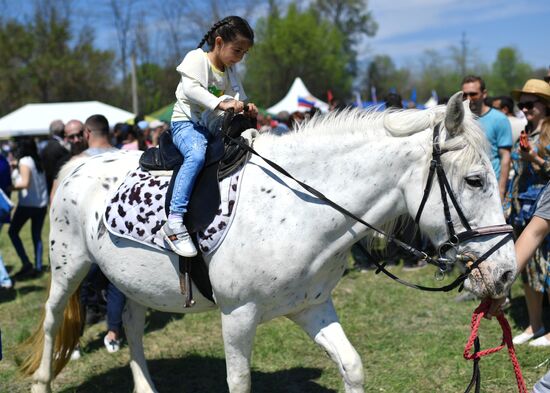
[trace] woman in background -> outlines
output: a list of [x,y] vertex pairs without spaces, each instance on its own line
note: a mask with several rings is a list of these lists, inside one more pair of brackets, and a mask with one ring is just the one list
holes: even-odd
[[[48,193],[45,174],[38,154],[36,145],[33,139],[22,139],[18,141],[15,155],[17,168],[12,172],[13,189],[19,191],[18,203],[8,233],[15,249],[23,265],[21,269],[14,277],[18,278],[29,275],[42,273],[42,260],[43,246],[41,234],[47,210]],[[31,220],[31,232],[35,255],[35,264],[34,269],[19,235],[20,230],[29,219]]]

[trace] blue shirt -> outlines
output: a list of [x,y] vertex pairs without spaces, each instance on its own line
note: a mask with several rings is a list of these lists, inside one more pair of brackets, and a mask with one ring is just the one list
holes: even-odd
[[481,116],[479,120],[490,144],[490,159],[497,178],[498,179],[500,175],[500,157],[498,151],[499,148],[511,148],[513,144],[511,126],[509,121],[505,115],[499,111],[491,108],[488,112]]

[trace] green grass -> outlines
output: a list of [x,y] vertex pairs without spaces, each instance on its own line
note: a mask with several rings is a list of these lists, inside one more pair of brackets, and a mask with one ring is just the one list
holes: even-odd
[[[381,275],[353,271],[344,277],[334,292],[334,300],[345,331],[362,358],[366,377],[365,392],[463,392],[470,380],[472,364],[461,357],[469,333],[470,318],[477,302],[453,303],[456,292],[449,294],[420,292],[397,284]],[[148,316],[145,347],[151,373],[159,392],[227,392],[225,380],[225,366],[219,314],[215,312],[184,316],[151,312]],[[253,392],[307,392],[311,393],[344,392],[337,369],[322,350],[310,341],[306,334],[286,319],[280,318],[259,327],[252,359]],[[82,342],[84,355],[79,361],[71,361],[54,382],[54,392],[131,392],[133,384],[128,364],[129,354],[126,346],[117,354],[108,354],[103,347],[104,324],[100,323],[86,329]],[[39,319],[49,277],[45,277],[17,283],[16,293],[0,292],[0,327],[2,331],[4,358],[0,363],[0,392],[29,392],[30,380],[18,376],[14,347],[30,335]],[[482,392],[517,392],[513,370],[506,351],[481,359]],[[548,350],[519,346],[517,354],[529,389],[546,370],[546,365],[536,368],[550,356]],[[525,325],[526,315],[521,287],[517,282],[513,289],[513,304],[507,315],[515,334]],[[482,348],[495,346],[500,343],[501,332],[496,320],[484,320],[480,329]],[[433,269],[428,268],[415,272],[402,272],[400,268],[393,268],[396,273],[406,279],[426,285],[442,285],[433,280]],[[14,273],[21,265],[4,230],[0,238],[0,245],[6,264]],[[22,231],[27,250],[32,250],[28,224]]]

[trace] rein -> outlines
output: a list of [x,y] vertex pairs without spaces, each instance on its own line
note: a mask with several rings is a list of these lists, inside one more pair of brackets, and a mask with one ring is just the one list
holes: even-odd
[[[383,236],[390,242],[418,258],[438,267],[441,274],[445,274],[454,262],[441,256],[451,248],[457,248],[461,241],[465,241],[477,237],[484,236],[507,235],[470,265],[466,267],[466,272],[462,274],[450,284],[442,287],[427,287],[410,283],[397,277],[385,269],[385,264],[380,264],[374,259],[377,269],[376,273],[382,272],[389,277],[402,284],[417,289],[428,291],[442,291],[446,292],[451,290],[461,285],[471,272],[503,245],[513,238],[511,234],[514,230],[508,225],[497,225],[484,227],[476,229],[471,228],[456,199],[444,172],[441,161],[441,155],[446,152],[441,150],[439,144],[439,124],[434,127],[432,160],[430,166],[430,170],[423,197],[415,219],[415,224],[419,222],[421,214],[429,196],[435,173],[439,182],[449,240],[440,246],[440,258],[434,259],[425,252],[418,249],[373,226],[359,217],[327,197],[321,192],[296,178],[278,164],[263,156],[245,143],[229,135],[226,131],[234,113],[234,109],[229,109],[224,116],[222,130],[223,135],[242,149],[258,157],[280,173],[296,182],[304,189],[344,215],[351,218]],[[448,195],[463,225],[466,230],[457,234],[452,223],[447,195]],[[363,251],[370,255],[361,244],[357,243]]]

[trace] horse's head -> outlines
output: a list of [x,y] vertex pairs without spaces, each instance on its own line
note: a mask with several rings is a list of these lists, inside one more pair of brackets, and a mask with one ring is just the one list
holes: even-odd
[[[433,176],[429,175],[426,164],[411,177],[412,181],[405,185],[405,194],[410,215],[416,218],[421,228],[438,248],[440,261],[460,261],[472,269],[464,284],[465,288],[482,297],[489,296],[495,298],[503,297],[514,279],[516,271],[515,253],[510,233],[511,228],[506,226],[499,194],[498,182],[489,160],[486,138],[467,107],[463,104],[461,92],[452,97],[437,124],[443,123],[443,127],[435,126],[434,131],[433,145],[427,153],[433,168]],[[432,185],[424,190],[424,186],[431,176],[433,180]],[[448,187],[445,187],[445,177],[448,181]],[[422,208],[423,198],[425,204]]]

